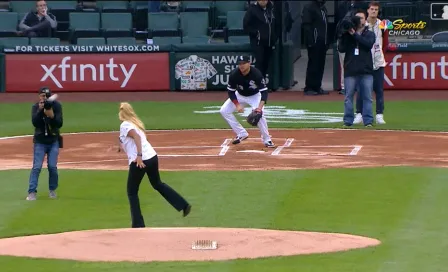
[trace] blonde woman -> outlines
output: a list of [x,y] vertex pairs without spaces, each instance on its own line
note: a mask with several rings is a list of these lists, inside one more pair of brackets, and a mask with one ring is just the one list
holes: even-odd
[[144,219],[141,212],[138,193],[141,182],[146,173],[152,186],[158,192],[178,211],[183,211],[183,217],[187,216],[190,212],[191,206],[184,198],[168,185],[162,182],[159,174],[158,157],[156,152],[146,138],[144,125],[138,117],[129,103],[123,102],[119,108],[119,118],[122,122],[120,126],[120,137],[119,135],[120,144],[119,153],[121,148],[127,155],[129,166],[127,185],[127,192],[130,206],[132,222],[132,228],[145,228]]

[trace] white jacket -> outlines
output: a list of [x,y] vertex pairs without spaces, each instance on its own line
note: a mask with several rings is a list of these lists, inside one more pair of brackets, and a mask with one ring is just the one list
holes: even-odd
[[368,21],[366,21],[366,24],[369,28],[369,30],[375,33],[376,39],[375,43],[371,50],[373,61],[373,70],[377,70],[381,67],[385,67],[387,63],[386,63],[384,54],[383,49],[383,35],[382,31],[379,27],[381,20],[377,19],[376,23],[374,25],[370,25]]

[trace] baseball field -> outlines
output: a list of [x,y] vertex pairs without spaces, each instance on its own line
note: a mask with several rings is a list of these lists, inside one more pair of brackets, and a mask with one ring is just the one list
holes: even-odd
[[[32,141],[31,106],[38,94],[0,94],[0,271],[180,271],[280,271],[341,272],[352,271],[375,272],[397,272],[446,271],[448,260],[445,255],[448,247],[447,211],[448,141],[446,111],[448,92],[417,91],[411,92],[385,91],[385,125],[368,128],[356,124],[352,129],[342,129],[343,97],[335,93],[328,96],[304,97],[302,93],[288,92],[271,93],[265,113],[276,148],[266,148],[261,143],[258,129],[249,128],[250,138],[237,146],[231,145],[229,140],[235,136],[220,115],[219,108],[226,98],[226,93],[63,93],[59,95],[64,115],[64,147],[60,152],[58,168],[60,180],[57,199],[48,199],[48,175],[45,162],[39,180],[37,201],[25,201],[32,158]],[[126,192],[127,164],[125,155],[109,148],[117,143],[119,123],[118,106],[121,101],[129,101],[146,125],[148,138],[159,154],[162,180],[180,192],[193,206],[191,214],[185,218],[174,210],[150,185],[145,177],[140,190],[140,200],[147,229],[131,230],[129,208]],[[197,240],[212,240],[218,243],[217,250],[191,250],[191,244]],[[247,127],[243,114],[237,118]]]

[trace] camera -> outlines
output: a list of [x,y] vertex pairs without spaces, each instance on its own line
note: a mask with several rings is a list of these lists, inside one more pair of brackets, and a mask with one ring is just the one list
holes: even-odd
[[337,34],[338,32],[338,37],[340,37],[351,29],[357,29],[357,28],[361,22],[361,18],[357,16],[352,13],[348,13],[340,22],[338,25]]
[[54,101],[53,103],[53,101],[45,100],[44,103],[44,109],[47,110],[51,109],[53,106]]
[[39,91],[39,93],[43,93],[45,94],[44,109],[48,110],[52,108],[53,104],[53,100],[52,99],[48,99],[50,98],[52,94],[49,88],[47,87],[42,87]]

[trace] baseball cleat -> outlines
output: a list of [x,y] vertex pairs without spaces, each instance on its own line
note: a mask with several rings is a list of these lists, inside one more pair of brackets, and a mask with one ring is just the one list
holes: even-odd
[[233,140],[232,144],[235,144],[233,145],[237,144],[242,143],[240,142],[248,138],[248,135],[242,137],[238,136]]
[[265,146],[269,148],[271,148],[275,147],[275,144],[271,141],[267,141],[266,143],[265,141]]

